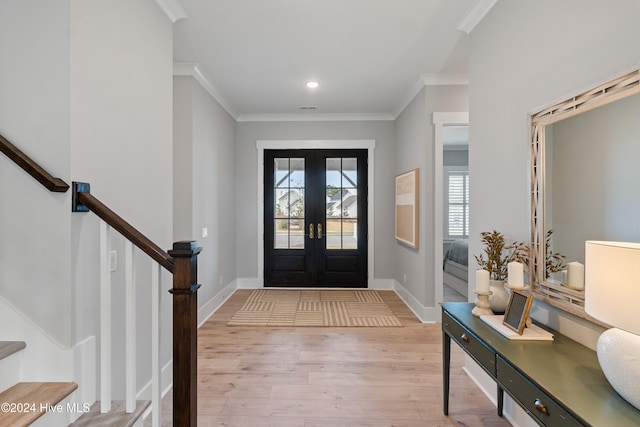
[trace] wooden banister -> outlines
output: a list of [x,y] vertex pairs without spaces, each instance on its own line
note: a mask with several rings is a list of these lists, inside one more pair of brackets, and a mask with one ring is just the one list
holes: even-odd
[[10,159],[50,191],[53,192],[66,192],[69,188],[69,186],[63,179],[54,177],[28,156],[7,140],[4,136],[0,135],[0,151],[2,152]]
[[173,287],[170,291],[173,296],[173,427],[197,427],[197,343],[198,315],[197,292],[200,286],[197,282],[197,257],[201,250],[195,241],[174,242],[173,249],[168,252],[174,258],[175,268],[173,276]]
[[[197,293],[199,286],[197,282],[197,257],[201,250],[194,241],[175,242],[171,251],[166,252],[126,221],[90,193],[90,185],[86,183],[73,182],[72,212],[84,212],[91,211],[150,257],[161,266],[173,274],[173,287],[170,291],[173,295],[173,361],[174,379],[173,426],[195,427],[197,423],[197,340],[198,316]],[[52,192],[66,192],[70,186],[60,178],[55,178],[0,134],[0,150],[19,166]],[[159,268],[155,266],[156,272],[159,273]]]
[[116,230],[158,263],[173,274],[173,287],[170,291],[173,296],[173,425],[177,427],[197,427],[197,341],[198,315],[197,292],[200,286],[197,282],[197,257],[201,250],[195,241],[183,241],[174,243],[172,250],[165,252],[145,236],[92,195],[89,184],[73,182],[72,204],[74,212],[92,211],[106,223]]
[[173,273],[174,268],[171,256],[143,234],[109,208],[89,192],[89,184],[83,183],[73,182],[73,211],[80,212],[90,210],[130,241],[168,271]]

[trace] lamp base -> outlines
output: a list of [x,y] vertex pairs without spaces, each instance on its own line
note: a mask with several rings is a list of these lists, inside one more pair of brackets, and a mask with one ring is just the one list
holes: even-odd
[[604,332],[599,338],[597,344],[597,353],[598,359],[605,376],[614,389],[628,402],[636,408],[640,410],[640,336],[627,332],[617,328],[613,328]]

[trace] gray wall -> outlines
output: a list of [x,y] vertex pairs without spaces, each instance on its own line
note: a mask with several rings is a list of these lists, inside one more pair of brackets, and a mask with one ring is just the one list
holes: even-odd
[[546,179],[547,188],[553,187],[553,196],[546,199],[547,220],[552,218],[552,222],[546,222],[554,228],[553,247],[568,257],[566,261],[578,261],[584,264],[584,245],[585,240],[640,241],[640,175],[637,170],[640,157],[640,94],[630,97],[562,121],[547,127],[547,135],[553,131],[553,150],[547,150],[545,155],[553,157],[551,172],[553,179]]
[[[616,0],[604,2],[597,0],[540,0],[535,2],[500,1],[471,34],[470,75],[470,197],[471,223],[470,254],[478,254],[482,250],[479,233],[483,231],[500,230],[510,239],[530,241],[529,134],[528,114],[602,80],[638,62],[637,41],[640,37],[640,26],[636,25],[640,12],[640,3],[634,0]],[[593,348],[600,329],[578,318],[536,302],[533,311],[533,316]],[[486,384],[490,391],[494,384]],[[474,274],[469,279],[475,284]]]
[[[236,121],[191,77],[174,77],[174,231],[174,241],[196,239],[203,250],[199,258],[198,280],[202,286],[198,296],[200,307],[236,278],[235,197],[235,133]],[[208,237],[202,238],[202,228],[207,228]]]
[[405,109],[396,120],[396,152],[395,175],[420,167],[420,248],[416,250],[394,241],[396,263],[393,277],[415,298],[425,307],[435,307],[434,262],[435,228],[433,219],[435,210],[434,197],[434,134],[432,122],[432,112],[465,112],[468,108],[468,86],[426,86]]
[[[638,59],[636,41],[640,35],[636,19],[640,10],[640,3],[632,0],[617,0],[605,3],[595,0],[568,0],[561,2],[543,0],[534,3],[524,2],[499,2],[471,34],[470,79],[470,113],[472,123],[470,127],[471,225],[470,254],[478,254],[481,250],[479,232],[496,229],[502,231],[508,239],[529,241],[530,226],[529,151],[529,127],[528,114],[602,81],[636,63]],[[585,322],[551,308],[546,317],[555,321],[561,330],[581,336]],[[553,46],[540,46],[539,42],[542,34],[555,34]],[[593,346],[595,338],[592,333],[588,335]],[[531,49],[526,47],[538,46],[533,56]],[[540,22],[544,22],[544,32],[540,26]]]
[[241,122],[237,123],[236,150],[236,196],[235,205],[237,241],[237,278],[258,278],[257,265],[258,250],[257,241],[259,215],[257,205],[257,154],[256,141],[261,140],[375,140],[375,243],[375,277],[390,279],[394,274],[394,252],[395,242],[393,228],[394,221],[393,194],[395,148],[394,143],[394,123],[390,121],[368,121],[348,122]]

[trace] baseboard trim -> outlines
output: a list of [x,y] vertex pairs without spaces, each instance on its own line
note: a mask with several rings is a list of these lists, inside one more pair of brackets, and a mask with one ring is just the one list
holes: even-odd
[[371,289],[378,290],[394,290],[395,286],[394,280],[392,279],[381,279],[375,278],[377,279],[373,279],[371,285]]
[[[164,397],[172,388],[173,384],[173,359],[172,359],[164,365],[161,369],[161,383],[160,387],[162,391],[160,396]],[[152,382],[150,381],[137,393],[136,398],[138,400],[151,400],[152,394]]]
[[198,311],[198,329],[214,314],[235,291],[238,287],[237,280],[234,280],[217,294],[203,305]]
[[259,282],[258,278],[254,278],[238,278],[235,280],[236,284],[236,289],[254,289],[263,288],[263,287]]
[[441,323],[441,310],[437,307],[425,307],[405,288],[397,281],[393,280],[394,284],[393,289],[398,295],[418,318],[423,323]]

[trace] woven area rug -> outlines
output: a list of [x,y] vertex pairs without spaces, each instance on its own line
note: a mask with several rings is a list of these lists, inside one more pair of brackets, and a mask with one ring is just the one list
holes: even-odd
[[253,291],[242,308],[234,314],[228,324],[234,326],[307,326],[330,327],[402,327],[401,323],[381,297],[377,291],[371,290],[295,290],[261,289]]

